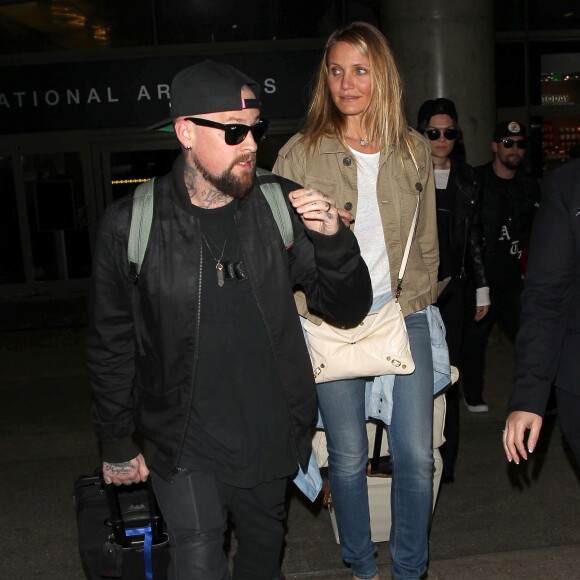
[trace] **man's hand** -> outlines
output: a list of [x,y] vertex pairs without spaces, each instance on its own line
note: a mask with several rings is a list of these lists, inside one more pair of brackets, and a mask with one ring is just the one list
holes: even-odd
[[487,314],[489,310],[489,305],[484,305],[486,306],[476,306],[475,316],[474,319],[475,321],[479,321],[483,319]]
[[[528,459],[528,452],[532,453],[536,446],[542,426],[543,420],[541,416],[534,413],[522,411],[514,411],[508,415],[503,433],[503,443],[506,456],[509,462],[513,461],[518,465],[520,461],[520,457],[526,460]],[[525,431],[530,430],[526,449],[524,443]]]
[[146,481],[149,474],[149,470],[141,453],[137,457],[129,461],[118,463],[113,463],[103,462],[103,477],[106,484],[123,485],[129,485]]
[[339,217],[335,202],[332,198],[316,189],[309,188],[293,190],[289,195],[290,201],[297,212],[301,217],[306,228],[325,235],[333,235],[339,230]]

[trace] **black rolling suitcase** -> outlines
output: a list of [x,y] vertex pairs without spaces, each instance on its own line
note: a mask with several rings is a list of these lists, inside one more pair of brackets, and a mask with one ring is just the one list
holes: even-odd
[[163,521],[150,484],[137,484],[126,486],[105,485],[100,476],[88,477],[83,476],[76,481],[74,487],[74,500],[77,518],[79,552],[86,578],[90,580],[100,580],[108,578],[121,578],[125,580],[166,580],[169,560],[168,543]]

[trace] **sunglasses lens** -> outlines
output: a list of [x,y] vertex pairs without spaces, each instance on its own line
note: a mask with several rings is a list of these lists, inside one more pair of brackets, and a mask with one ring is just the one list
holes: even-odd
[[257,143],[262,140],[267,130],[268,124],[265,120],[260,120],[258,123],[250,127],[246,125],[228,125],[225,134],[225,142],[229,145],[237,145],[243,142],[250,131],[254,140]]
[[250,130],[254,139],[256,143],[260,142],[265,136],[268,126],[268,122],[265,120],[260,120],[257,124],[253,125]]
[[[441,135],[442,131],[439,129],[429,129],[425,131],[425,132],[430,141],[434,141],[439,139]],[[456,139],[458,135],[458,131],[455,129],[443,129],[443,134],[446,139],[451,141]]]
[[514,146],[514,143],[518,149],[526,149],[527,145],[527,143],[526,139],[515,141],[512,139],[504,139],[500,141],[498,141],[502,143],[505,148],[510,149]]
[[241,143],[246,137],[250,129],[248,126],[242,125],[227,125],[227,128],[225,132],[225,140],[226,144],[231,145],[236,145]]

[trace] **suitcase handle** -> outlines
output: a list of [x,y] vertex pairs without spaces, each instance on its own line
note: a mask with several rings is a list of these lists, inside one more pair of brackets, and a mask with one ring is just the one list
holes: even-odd
[[[106,494],[111,518],[110,522],[116,543],[124,547],[128,547],[130,543],[122,516],[117,489],[119,486],[112,484],[104,484]],[[147,491],[152,541],[154,545],[165,542],[165,537],[163,531],[163,522],[161,513],[149,478],[145,483]]]

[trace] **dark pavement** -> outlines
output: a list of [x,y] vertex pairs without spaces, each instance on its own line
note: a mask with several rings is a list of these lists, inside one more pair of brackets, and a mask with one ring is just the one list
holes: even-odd
[[[472,414],[462,408],[461,442],[455,483],[442,486],[434,516],[431,537],[431,561],[429,579],[580,579],[580,478],[563,443],[556,416],[547,420],[539,446],[528,463],[518,466],[506,464],[501,445],[501,432],[512,373],[512,350],[508,342],[498,337],[488,350],[488,370],[485,396],[492,409],[486,414]],[[82,580],[83,576],[77,549],[76,523],[72,497],[73,482],[81,474],[90,474],[98,464],[97,449],[89,418],[90,397],[82,357],[83,328],[74,327],[49,330],[21,330],[0,332],[0,496],[2,504],[0,523],[0,579]],[[314,578],[333,579],[350,578],[349,570],[342,564],[327,510],[318,503],[312,504],[293,491],[290,498],[287,541],[283,570],[289,580]],[[388,543],[377,545],[381,578],[388,578]]]

